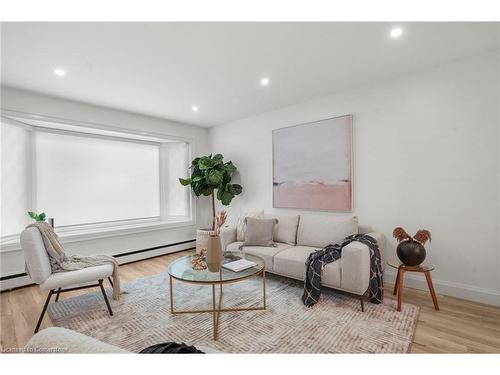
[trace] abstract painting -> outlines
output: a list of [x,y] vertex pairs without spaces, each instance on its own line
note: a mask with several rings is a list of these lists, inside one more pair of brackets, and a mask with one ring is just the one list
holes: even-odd
[[273,130],[273,207],[345,211],[352,211],[352,115],[338,117],[284,128]]

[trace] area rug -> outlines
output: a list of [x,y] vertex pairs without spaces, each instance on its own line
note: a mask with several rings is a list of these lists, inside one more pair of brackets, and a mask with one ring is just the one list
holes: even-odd
[[[394,301],[387,299],[380,305],[365,303],[365,312],[361,312],[358,299],[325,289],[318,304],[308,308],[301,303],[302,283],[271,275],[267,277],[267,311],[227,312],[220,314],[219,339],[214,341],[212,335],[212,315],[208,313],[171,315],[169,301],[168,274],[160,274],[155,276],[128,282],[121,288],[128,293],[122,295],[120,301],[110,300],[115,316],[109,317],[100,291],[59,301],[50,305],[48,312],[55,325],[71,329],[135,353],[153,344],[171,341],[212,347],[227,353],[404,353],[409,352],[418,319],[419,308],[410,304],[403,304],[402,312],[397,312]],[[260,306],[262,295],[262,279],[255,278],[224,286],[223,307],[250,306]],[[210,308],[212,302],[211,286],[201,286],[174,281],[174,301],[177,309]]]

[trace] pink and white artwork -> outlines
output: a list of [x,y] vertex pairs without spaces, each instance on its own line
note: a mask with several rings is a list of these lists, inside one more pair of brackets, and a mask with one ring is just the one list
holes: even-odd
[[340,117],[273,130],[273,207],[280,208],[295,208],[346,211],[352,211],[352,115],[348,115]]

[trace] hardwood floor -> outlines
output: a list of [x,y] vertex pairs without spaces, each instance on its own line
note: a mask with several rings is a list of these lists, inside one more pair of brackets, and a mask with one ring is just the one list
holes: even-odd
[[[500,308],[445,296],[438,295],[440,311],[434,310],[431,298],[428,292],[405,288],[403,301],[421,306],[421,310],[411,353],[500,353]],[[23,347],[32,335],[35,324],[47,294],[37,286],[31,286],[1,293],[0,307],[1,313],[0,338],[1,348],[10,348]],[[132,280],[164,272],[168,263],[181,256],[186,255],[189,251],[172,254],[123,265],[120,267],[122,283]],[[61,294],[60,300],[88,292],[88,289]],[[51,326],[50,316],[46,315],[42,324],[41,329]],[[393,298],[392,292],[393,286],[387,283],[385,297]]]

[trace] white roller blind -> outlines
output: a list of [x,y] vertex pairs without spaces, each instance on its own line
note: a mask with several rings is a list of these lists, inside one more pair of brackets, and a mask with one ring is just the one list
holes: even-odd
[[189,216],[190,206],[189,194],[190,192],[189,188],[182,186],[179,182],[179,178],[188,178],[189,154],[189,144],[181,142],[170,142],[162,145],[164,177],[166,189],[164,190],[165,204],[165,215],[170,218],[183,217]]
[[34,139],[36,156],[35,161],[35,184],[34,188],[36,205],[39,211],[45,211],[49,217],[55,217],[56,226],[74,225],[155,217],[160,216],[159,167],[159,145],[148,144],[94,137],[45,132],[37,132]]
[[30,208],[31,200],[31,145],[30,141],[31,133],[29,128],[15,125],[8,122],[8,120],[2,119],[0,131],[1,145],[1,205],[0,209],[1,213],[1,237],[19,234],[30,221],[27,212]]

